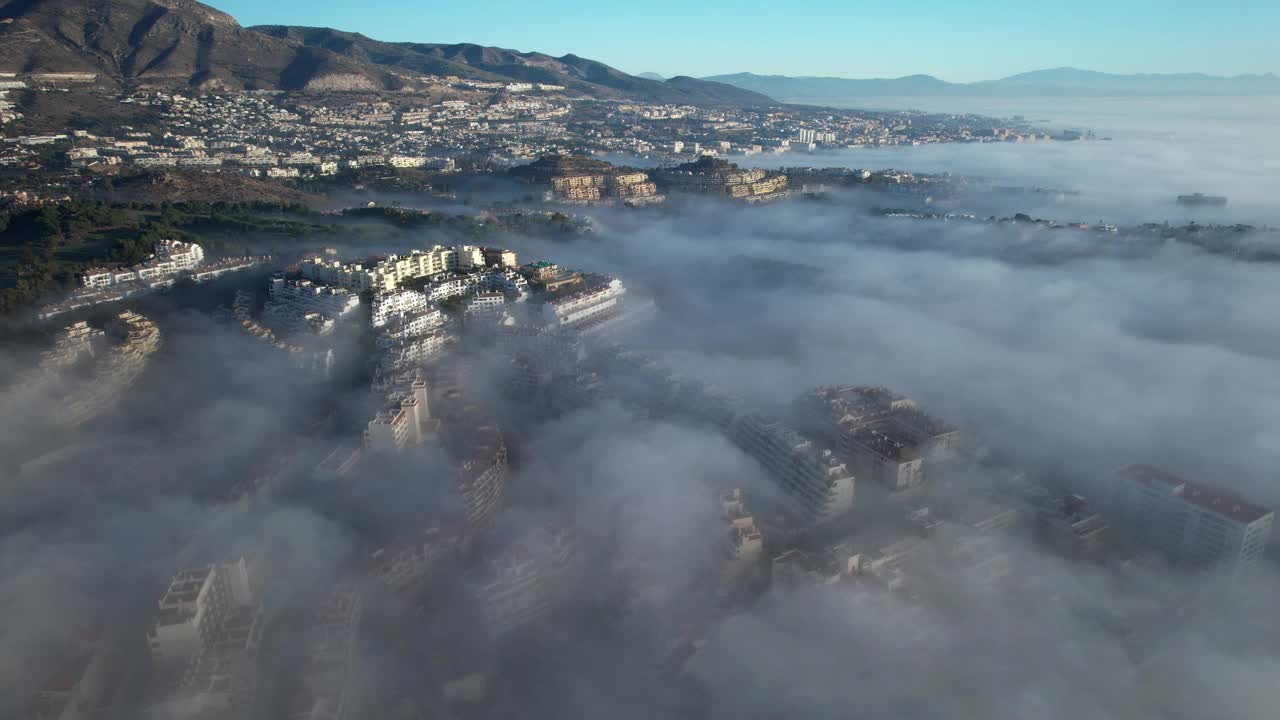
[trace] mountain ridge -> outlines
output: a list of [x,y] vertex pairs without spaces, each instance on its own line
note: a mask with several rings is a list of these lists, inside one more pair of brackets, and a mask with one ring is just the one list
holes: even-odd
[[791,76],[744,73],[710,76],[706,79],[760,92],[783,102],[823,103],[861,97],[904,97],[930,95],[966,97],[1068,96],[1096,95],[1109,96],[1160,96],[1183,95],[1223,96],[1232,95],[1280,95],[1280,78],[1273,73],[1218,76],[1201,73],[1114,74],[1068,67],[1060,67],[1020,73],[1003,78],[969,83],[951,83],[929,75],[912,75],[896,78],[853,79],[828,76]]
[[698,104],[771,105],[775,102],[766,96],[736,87],[688,77],[670,79],[662,82],[627,74],[600,62],[572,54],[556,57],[536,52],[526,52],[469,43],[448,44],[380,41],[361,34],[325,28],[273,25],[250,27],[253,31],[332,52],[352,60],[372,62],[382,67],[433,75],[451,75],[476,80],[529,82],[559,85],[598,97]]
[[589,97],[701,105],[774,105],[773,99],[751,91],[695,78],[677,78],[664,82],[632,76],[599,62],[571,54],[560,57],[471,44],[390,43],[335,29],[294,26],[242,27],[231,15],[194,0],[0,0],[0,73],[94,73],[100,81],[127,84],[188,86],[201,90],[331,90],[400,91],[425,76],[449,75],[492,82],[531,82],[563,86]]

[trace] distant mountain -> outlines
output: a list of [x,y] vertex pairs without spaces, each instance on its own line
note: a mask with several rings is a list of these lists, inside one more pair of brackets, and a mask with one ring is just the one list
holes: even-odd
[[635,76],[642,78],[653,80],[661,82],[665,82],[666,78],[659,74],[651,72],[643,72],[638,74]]
[[1023,91],[1032,90],[1046,94],[1079,95],[1089,93],[1105,95],[1269,95],[1280,94],[1280,78],[1273,73],[1230,76],[1214,76],[1201,73],[1120,75],[1065,67],[1023,73],[999,80],[976,83],[970,86],[979,89],[997,89],[1003,91]]
[[1199,74],[1159,74],[1117,75],[1071,68],[1058,68],[1025,73],[998,80],[969,83],[950,83],[928,75],[915,75],[891,79],[850,79],[830,77],[808,77],[766,76],[747,73],[713,76],[704,79],[728,84],[767,95],[783,102],[817,104],[839,103],[864,98],[929,96],[1004,97],[1059,96],[1280,95],[1280,78],[1273,74],[1222,77]]
[[661,81],[627,74],[599,62],[570,54],[559,57],[470,44],[393,43],[375,40],[360,34],[329,29],[287,26],[261,26],[250,29],[268,36],[335,53],[355,62],[370,63],[386,70],[439,75],[450,75],[481,80],[533,82],[561,85],[596,97],[634,99],[659,102],[730,105],[776,105],[770,97],[729,85],[684,77]]
[[363,90],[398,90],[424,75],[449,75],[496,82],[522,81],[561,85],[591,97],[702,105],[773,105],[771,98],[740,88],[692,78],[676,78],[668,83],[632,76],[598,62],[573,55],[560,57],[466,44],[389,43],[334,29],[282,26],[243,28],[230,16],[194,0],[0,0],[0,73],[95,73],[104,81],[157,85],[181,85],[206,89]]

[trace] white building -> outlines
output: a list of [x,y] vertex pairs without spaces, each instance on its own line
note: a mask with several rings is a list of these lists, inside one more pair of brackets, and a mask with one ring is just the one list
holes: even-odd
[[469,315],[492,314],[496,312],[502,308],[506,301],[506,297],[504,293],[500,292],[482,292],[472,295],[469,299],[466,306],[466,313]]
[[1231,585],[1248,576],[1261,558],[1270,539],[1274,513],[1228,493],[1207,488],[1146,465],[1128,465],[1116,471],[1112,501],[1115,520],[1111,527],[1123,538],[1131,542],[1156,548],[1177,564],[1221,573]]
[[378,364],[378,371],[385,376],[394,376],[399,373],[440,355],[454,340],[454,336],[445,329],[436,329],[424,332],[384,346]]
[[334,328],[336,321],[346,316],[356,309],[360,303],[359,297],[346,288],[319,286],[308,280],[289,281],[280,276],[271,280],[269,301],[264,309],[264,317],[268,322],[282,326],[283,331],[292,332],[307,328],[318,334],[326,334]]
[[728,523],[726,557],[722,570],[722,582],[728,586],[750,577],[751,573],[759,568],[764,549],[762,536],[746,506],[741,488],[736,488],[722,493],[720,499],[723,519]]
[[86,287],[103,288],[121,283],[141,280],[153,282],[173,277],[181,273],[193,270],[201,265],[204,259],[204,249],[197,244],[165,239],[158,242],[152,255],[142,262],[127,269],[96,268],[88,270],[82,275],[82,285]]
[[605,284],[592,287],[555,298],[546,302],[543,307],[544,320],[549,323],[565,326],[573,326],[581,324],[601,314],[616,309],[626,290],[619,279],[609,279]]
[[481,276],[474,274],[461,274],[446,272],[432,278],[424,290],[431,301],[436,302],[466,295],[480,285]]
[[492,292],[501,292],[509,295],[522,296],[528,292],[528,280],[522,275],[506,266],[499,270],[495,270],[484,275],[480,281],[480,287],[483,291]]
[[412,289],[397,289],[377,293],[373,299],[371,311],[371,319],[373,327],[382,327],[395,318],[409,313],[427,310],[432,305],[426,294]]
[[844,463],[830,450],[818,450],[812,442],[781,423],[767,420],[757,415],[748,414],[737,418],[730,429],[731,439],[762,465],[791,500],[792,507],[800,517],[814,523],[821,523],[842,516],[852,508],[856,482]]
[[407,281],[448,272],[468,271],[486,266],[485,250],[477,246],[460,246],[450,247],[437,245],[428,250],[416,250],[407,255],[392,255],[370,266],[355,263],[347,264],[321,257],[308,258],[301,264],[300,269],[304,277],[324,284],[342,286],[359,293],[371,289],[383,291],[390,291]]
[[419,445],[434,434],[435,425],[430,416],[426,382],[420,379],[413,381],[406,394],[397,393],[400,397],[369,421],[364,438],[365,447],[370,450],[398,450]]
[[207,712],[245,713],[252,705],[256,687],[256,657],[262,633],[262,614],[248,561],[242,558],[237,561],[194,568],[176,573],[160,601],[158,613],[147,638],[152,667],[152,676],[145,703],[155,713],[195,717]]
[[288,720],[356,720],[359,716],[353,712],[356,677],[355,660],[358,646],[360,625],[363,617],[363,601],[359,590],[349,585],[341,585],[325,596],[314,607],[303,628],[302,635],[300,678],[287,715]]
[[428,305],[426,309],[394,315],[380,329],[377,340],[378,346],[387,348],[425,336],[445,326],[449,320],[441,310],[433,305]]

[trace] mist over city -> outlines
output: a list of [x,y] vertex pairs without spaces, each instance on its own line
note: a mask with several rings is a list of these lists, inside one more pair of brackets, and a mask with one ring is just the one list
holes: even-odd
[[[569,13],[561,27],[439,6],[436,27],[381,20],[406,5],[387,0],[360,14],[294,4],[212,7],[185,0],[0,0],[0,578],[0,717],[27,720],[322,720],[459,718],[768,718],[1181,719],[1275,717],[1280,653],[1276,535],[1280,308],[1276,56],[1240,26],[1235,60],[1222,59],[1226,27],[1172,8],[1152,32],[1197,45],[1179,60],[1137,36],[1092,55],[1065,31],[1045,31],[1041,51],[985,48],[949,67],[929,48],[889,69],[816,50],[799,64],[786,17],[773,29],[730,12],[700,46],[681,47],[685,26],[640,54],[616,32],[628,19]],[[871,51],[905,11],[874,7],[845,40]],[[915,31],[936,38],[957,22],[949,5]],[[983,33],[1033,31],[1040,21],[1013,13]],[[849,11],[816,1],[802,11],[843,23]]]

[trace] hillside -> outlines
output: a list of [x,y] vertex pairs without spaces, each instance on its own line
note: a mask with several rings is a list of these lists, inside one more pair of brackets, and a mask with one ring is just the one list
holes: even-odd
[[599,62],[570,54],[560,57],[471,44],[394,43],[375,40],[360,34],[329,29],[291,26],[258,26],[250,29],[271,37],[338,54],[351,61],[372,64],[386,70],[419,74],[449,75],[478,80],[531,82],[558,85],[598,98],[618,98],[660,102],[746,106],[775,104],[771,98],[730,85],[684,77],[661,81],[630,75]]
[[947,97],[1026,97],[1191,95],[1206,96],[1249,95],[1280,95],[1280,79],[1273,74],[1220,77],[1201,74],[1163,74],[1117,75],[1071,68],[1059,68],[1025,73],[997,80],[968,83],[950,83],[928,75],[917,75],[888,79],[852,79],[832,77],[798,77],[757,75],[748,73],[713,76],[705,79],[764,94],[784,102],[817,104],[840,103],[863,98],[940,96]]
[[0,73],[93,73],[99,82],[223,89],[339,90],[398,90],[424,75],[450,75],[493,82],[530,82],[560,85],[593,98],[717,105],[771,105],[772,99],[729,85],[684,78],[663,82],[629,75],[596,61],[572,55],[558,57],[469,44],[388,43],[340,30],[289,26],[241,27],[231,16],[194,0],[0,0]]
[[297,89],[330,87],[376,89],[395,85],[395,78],[376,66],[356,63],[329,51],[273,38],[241,27],[229,15],[192,0],[8,0],[0,3],[0,71],[26,73],[84,72],[97,74],[102,80],[156,84],[183,84],[205,88],[248,88]]

